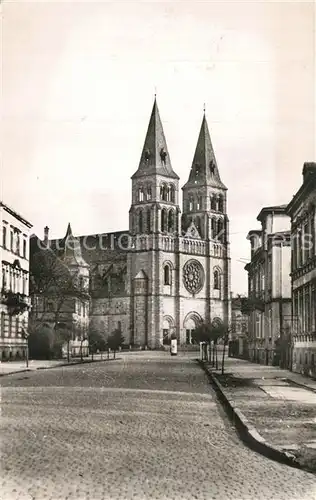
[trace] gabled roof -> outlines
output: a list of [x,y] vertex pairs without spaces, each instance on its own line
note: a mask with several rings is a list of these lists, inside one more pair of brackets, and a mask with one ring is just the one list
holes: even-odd
[[207,185],[208,186],[226,190],[227,189],[221,180],[216,159],[211,140],[207,122],[205,114],[204,114],[192,164],[188,181],[184,187],[203,186]]
[[164,133],[160,117],[156,99],[155,99],[153,107],[141,156],[138,169],[133,175],[132,179],[134,178],[156,174],[157,175],[161,175],[176,179],[179,179],[178,175],[172,169],[170,158]]

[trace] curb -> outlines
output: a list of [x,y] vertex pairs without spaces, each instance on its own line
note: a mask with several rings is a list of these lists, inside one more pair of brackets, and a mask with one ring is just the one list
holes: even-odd
[[68,367],[77,365],[81,365],[95,363],[109,361],[116,361],[122,359],[120,358],[115,358],[106,359],[108,358],[104,359],[80,361],[71,363],[56,364],[58,365],[52,366],[40,367],[32,369],[33,368],[28,368],[5,373],[0,373],[0,377],[28,372],[35,372],[41,370],[49,370],[64,367]]
[[297,461],[296,457],[290,453],[276,447],[266,441],[257,430],[247,419],[241,411],[227,395],[224,388],[213,373],[209,370],[204,362],[200,360],[197,360],[200,367],[204,370],[217,394],[219,399],[223,405],[228,415],[233,422],[242,440],[255,451],[271,459],[298,469],[304,469],[301,464]]

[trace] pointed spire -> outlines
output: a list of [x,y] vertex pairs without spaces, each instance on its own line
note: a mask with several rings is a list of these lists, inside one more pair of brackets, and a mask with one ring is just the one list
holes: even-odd
[[223,189],[227,189],[221,180],[211,140],[205,113],[205,104],[204,107],[204,112],[200,131],[194,156],[188,182],[187,181],[186,186],[191,185],[206,185]]
[[64,240],[64,254],[63,259],[66,264],[72,266],[78,266],[87,267],[88,265],[84,259],[83,260],[82,254],[80,240],[73,235],[70,223],[69,222]]
[[163,175],[169,177],[178,179],[179,178],[172,168],[166,141],[159,113],[156,96],[156,93],[155,96],[154,103],[150,119],[144,144],[138,170],[132,177],[133,178],[155,174]]
[[69,221],[65,237],[66,240],[69,236],[72,236],[72,231],[70,222]]

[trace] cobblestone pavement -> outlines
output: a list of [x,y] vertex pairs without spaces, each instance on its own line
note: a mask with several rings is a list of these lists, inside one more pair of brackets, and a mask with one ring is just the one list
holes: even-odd
[[192,358],[197,355],[181,355],[171,358],[168,353],[144,353],[126,356],[119,361],[16,374],[1,379],[1,454],[2,472],[0,482],[0,500],[44,500],[151,499],[184,500],[188,499],[249,500],[316,500],[316,481],[313,475],[272,461],[250,450],[240,441],[217,401],[205,375]]

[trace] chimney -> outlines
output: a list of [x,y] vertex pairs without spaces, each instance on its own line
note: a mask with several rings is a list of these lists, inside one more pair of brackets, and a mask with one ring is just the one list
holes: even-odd
[[47,246],[48,245],[49,233],[49,228],[47,225],[44,229],[44,242]]

